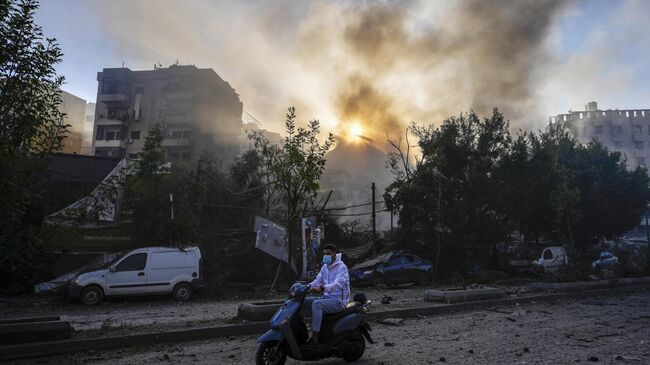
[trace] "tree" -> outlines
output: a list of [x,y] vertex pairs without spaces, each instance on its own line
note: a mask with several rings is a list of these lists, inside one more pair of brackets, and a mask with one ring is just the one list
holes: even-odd
[[295,234],[299,229],[300,218],[306,213],[307,206],[314,200],[319,189],[319,179],[323,172],[326,162],[325,155],[334,143],[334,136],[330,133],[323,143],[319,143],[320,125],[318,120],[311,120],[306,127],[296,127],[296,120],[295,107],[290,107],[286,115],[285,128],[286,136],[277,148],[273,147],[263,135],[259,134],[250,136],[254,143],[253,147],[262,158],[263,164],[268,170],[268,180],[283,203],[285,209],[283,219],[288,231],[290,267],[293,256],[297,256],[298,250],[294,244]]
[[28,287],[32,276],[34,256],[39,244],[39,226],[43,218],[40,208],[41,193],[46,181],[47,157],[49,153],[60,149],[68,127],[64,122],[64,114],[58,109],[61,103],[60,88],[63,83],[63,77],[57,75],[53,67],[61,61],[62,53],[54,38],[44,38],[42,30],[34,21],[34,15],[39,3],[34,0],[0,0],[0,197],[0,273],[0,287],[6,287],[15,282]]
[[[394,209],[400,216],[400,225],[410,239],[419,241],[433,258],[439,233],[445,234],[443,254],[447,256],[447,262],[456,265],[463,265],[465,256],[465,249],[473,247],[489,247],[505,238],[511,229],[501,199],[504,183],[494,175],[497,165],[506,154],[511,141],[507,123],[496,109],[492,116],[481,121],[474,112],[445,120],[440,127],[413,125],[408,131],[417,137],[421,156],[412,167],[403,166],[407,172],[396,175],[396,180],[388,188],[385,196],[389,209]],[[438,226],[439,217],[443,222],[442,226]],[[441,211],[445,213],[440,218]]]

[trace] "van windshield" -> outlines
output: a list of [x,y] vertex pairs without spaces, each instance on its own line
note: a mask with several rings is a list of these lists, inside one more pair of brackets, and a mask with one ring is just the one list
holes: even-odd
[[105,269],[109,268],[111,265],[130,252],[128,249],[127,251],[123,251],[103,254],[80,269],[80,273],[93,271]]

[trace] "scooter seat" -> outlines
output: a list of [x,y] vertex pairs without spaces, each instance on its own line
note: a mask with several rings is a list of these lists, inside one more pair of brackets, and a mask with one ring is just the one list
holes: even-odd
[[348,305],[343,311],[334,313],[324,313],[323,316],[323,321],[324,323],[337,321],[339,319],[349,314],[354,313],[355,313],[359,305],[358,303],[354,302],[353,302],[349,304]]

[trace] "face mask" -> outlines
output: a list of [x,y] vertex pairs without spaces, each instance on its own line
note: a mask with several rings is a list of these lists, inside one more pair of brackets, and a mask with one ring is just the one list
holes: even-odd
[[322,262],[327,265],[330,265],[332,262],[332,257],[329,255],[324,255],[323,258]]

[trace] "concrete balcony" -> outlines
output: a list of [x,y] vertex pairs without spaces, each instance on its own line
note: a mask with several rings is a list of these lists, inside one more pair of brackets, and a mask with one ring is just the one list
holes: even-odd
[[115,119],[110,119],[105,117],[101,117],[97,119],[97,125],[124,125],[126,122],[127,118]]
[[119,93],[121,94],[100,94],[99,97],[99,101],[106,102],[123,102],[127,100],[127,95],[123,93]]
[[96,140],[95,143],[95,148],[125,148],[127,143],[123,140]]
[[184,139],[163,139],[162,144],[163,147],[175,147],[188,146],[192,145],[192,139],[186,139],[188,138]]

